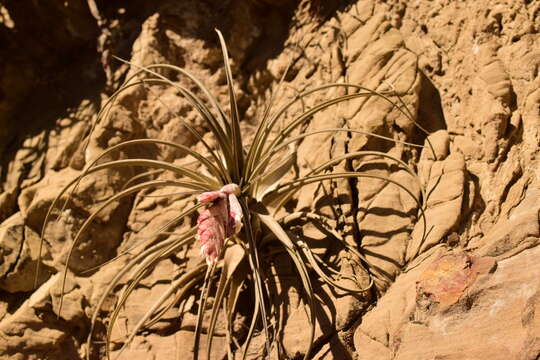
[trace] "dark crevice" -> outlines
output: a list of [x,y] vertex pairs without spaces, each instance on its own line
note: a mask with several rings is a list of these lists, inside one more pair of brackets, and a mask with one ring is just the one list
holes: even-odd
[[[471,197],[475,197],[474,193],[471,194],[471,186],[472,180],[471,180],[468,172],[465,172],[465,180],[464,187],[463,200],[461,206],[461,215],[458,224],[456,224],[455,229],[458,233],[463,233],[465,224],[466,222],[470,217],[471,212],[473,211],[472,207],[469,207],[470,199]],[[452,231],[447,232],[450,234]]]
[[[426,75],[420,72],[421,90],[419,94],[419,102],[417,118],[417,123],[430,133],[447,128],[442,107],[441,97],[438,90]],[[414,131],[412,142],[416,144],[423,144],[427,135],[422,131]]]
[[[352,215],[352,223],[354,238],[356,242],[359,249],[361,249],[361,239],[358,221],[357,220],[359,209],[359,201],[358,182],[358,178],[349,178],[348,181],[351,199]],[[346,132],[347,138],[344,144],[345,149],[345,153],[350,153],[349,147],[349,143],[352,138],[352,133]],[[348,158],[346,161],[345,167],[346,171],[354,172],[353,159]],[[347,125],[348,128],[348,124],[343,124],[343,126]]]
[[507,197],[510,190],[513,186],[515,184],[520,180],[523,174],[521,167],[520,167],[515,171],[513,172],[511,177],[510,179],[505,186],[499,200],[499,204],[504,204],[502,203],[506,202]]
[[[85,5],[71,3],[67,8],[62,2],[53,1],[45,6],[36,2],[5,1],[4,5],[10,13],[15,23],[12,33],[7,37],[2,32],[0,38],[5,39],[0,55],[4,59],[0,71],[4,83],[16,82],[16,86],[11,86],[8,97],[0,98],[0,151],[3,155],[0,161],[1,182],[6,182],[8,168],[13,172],[12,166],[16,163],[21,164],[20,175],[9,184],[3,184],[4,191],[9,191],[12,195],[4,199],[0,221],[19,210],[16,200],[20,193],[23,180],[30,186],[28,175],[33,164],[40,167],[38,177],[31,179],[32,184],[39,181],[44,174],[45,158],[50,132],[58,126],[56,120],[68,117],[68,109],[77,107],[83,99],[90,97],[97,99],[98,89],[102,87],[102,72],[96,57],[95,42],[99,33],[96,25]],[[23,145],[27,139],[36,139],[37,145],[31,149],[25,149]],[[22,160],[15,158],[21,155],[20,150],[28,151]],[[18,71],[2,71],[9,70],[12,65]]]
[[[486,204],[482,196],[480,186],[480,179],[475,175],[473,173],[467,172],[467,178],[472,184],[474,190],[474,194],[470,194],[470,189],[467,189],[466,195],[467,197],[464,196],[464,204],[469,204],[471,195],[474,199],[469,209],[467,205],[468,210],[464,216],[461,216],[461,220],[458,225],[457,230],[458,234],[462,234],[466,232],[466,230],[470,228],[475,218],[476,218],[484,212],[486,208]],[[477,216],[473,216],[476,214]]]
[[501,144],[499,149],[499,153],[496,159],[493,167],[493,171],[497,170],[501,164],[507,162],[509,153],[514,146],[523,143],[523,126],[519,114],[516,114],[513,109],[510,119],[514,119],[514,115],[518,119],[520,119],[519,122],[515,123],[511,120],[507,126],[504,136],[505,142]]
[[26,300],[31,296],[32,292],[20,292],[10,293],[4,290],[0,290],[0,298],[7,303],[6,314],[0,314],[0,320],[2,320],[2,316],[15,313]]
[[[352,218],[353,238],[360,253],[363,253],[362,242],[362,235],[358,221],[358,214],[360,210],[358,185],[359,179],[357,178],[348,178],[348,182],[351,198],[352,215],[351,213]],[[371,267],[364,259],[358,259],[361,263],[368,275],[370,279],[373,278]],[[377,301],[377,291],[375,286],[372,286],[369,291],[372,303]],[[355,171],[353,164],[352,159],[346,159],[346,170],[353,172]],[[347,141],[345,141],[345,152],[349,154],[349,142],[352,138],[352,133],[347,133]]]
[[247,55],[245,60],[241,67],[247,74],[251,74],[257,70],[266,70],[267,62],[282,53],[289,34],[289,29],[294,11],[294,8],[290,7],[281,8],[258,4],[255,8],[256,12],[260,17],[262,32],[258,39],[254,43],[247,51]]
[[311,15],[313,20],[319,23],[323,23],[329,20],[336,15],[337,12],[345,10],[348,7],[357,2],[353,0],[308,0],[302,2],[300,6],[304,6],[307,7],[307,12]]

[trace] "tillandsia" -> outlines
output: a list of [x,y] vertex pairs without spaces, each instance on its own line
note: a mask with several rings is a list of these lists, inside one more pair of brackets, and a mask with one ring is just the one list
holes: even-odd
[[[142,280],[157,264],[184,249],[194,247],[198,238],[202,255],[199,264],[174,277],[165,291],[130,330],[129,335],[116,354],[117,358],[140,331],[157,323],[171,308],[178,308],[181,314],[193,310],[197,315],[192,358],[199,358],[201,337],[204,332],[208,338],[204,351],[209,359],[220,312],[225,315],[225,332],[228,358],[245,358],[255,333],[264,335],[266,340],[262,356],[283,357],[282,333],[283,325],[273,300],[275,288],[268,286],[270,260],[263,259],[262,248],[269,241],[287,254],[303,288],[302,299],[309,313],[310,340],[303,354],[306,359],[310,357],[316,328],[315,304],[318,300],[313,280],[352,294],[360,295],[369,291],[373,281],[367,286],[345,286],[338,281],[342,275],[315,253],[306,242],[292,235],[277,214],[298,191],[306,185],[344,179],[376,178],[401,189],[415,201],[425,230],[425,219],[421,202],[425,195],[417,196],[415,192],[393,179],[351,170],[333,171],[337,163],[365,157],[381,157],[394,163],[416,178],[415,172],[403,161],[386,153],[374,151],[355,151],[323,161],[302,177],[286,177],[296,160],[293,146],[309,136],[342,133],[365,135],[408,146],[424,147],[377,134],[349,128],[327,128],[310,131],[298,131],[317,114],[334,105],[358,98],[379,97],[414,122],[412,115],[403,103],[393,101],[390,93],[377,92],[355,84],[337,83],[327,84],[302,92],[272,113],[271,98],[249,142],[245,141],[240,125],[240,118],[226,44],[221,33],[217,31],[222,50],[231,111],[226,112],[200,80],[181,68],[167,64],[157,64],[143,67],[129,64],[133,71],[122,87],[109,98],[97,116],[96,123],[108,116],[120,94],[135,86],[145,87],[155,85],[173,87],[196,111],[215,140],[212,144],[190,123],[183,121],[182,125],[206,150],[202,154],[187,146],[168,141],[155,139],[140,139],[125,141],[108,148],[87,164],[82,172],[66,186],[54,200],[44,221],[41,239],[46,239],[46,229],[57,207],[64,209],[84,178],[99,171],[109,171],[126,167],[135,169],[148,168],[153,170],[136,175],[113,196],[99,203],[80,227],[69,248],[62,284],[63,293],[72,255],[81,238],[102,211],[112,204],[129,199],[133,195],[149,189],[178,188],[193,202],[163,229],[192,217],[199,211],[196,226],[185,228],[181,233],[166,233],[146,243],[111,280],[94,307],[87,343],[87,358],[91,359],[92,347],[99,315],[107,297],[116,295],[116,304],[109,316],[105,338],[105,355],[110,359],[111,335],[121,310]],[[142,158],[110,160],[118,152],[146,145],[153,145],[179,150],[205,170],[201,171],[188,165]],[[283,126],[278,124],[288,111],[307,97],[333,88],[346,89],[348,94],[325,99],[298,114]],[[241,295],[252,299],[252,310],[245,315],[247,331],[236,337],[232,326],[240,310],[238,305]],[[192,82],[199,95],[190,89],[162,75],[164,69]],[[362,248],[343,242],[342,247],[366,263]],[[174,173],[174,178],[151,177],[156,173]],[[210,306],[210,317],[203,323],[204,314]],[[197,301],[190,300],[195,293]],[[278,85],[284,81],[285,73]]]

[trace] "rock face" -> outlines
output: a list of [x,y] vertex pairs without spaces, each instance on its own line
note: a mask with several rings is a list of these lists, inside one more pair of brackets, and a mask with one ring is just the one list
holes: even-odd
[[[359,151],[384,151],[389,157],[364,156],[332,163],[333,171],[353,171],[371,176],[306,186],[292,199],[283,218],[285,225],[344,275],[340,285],[364,288],[374,279],[373,290],[359,298],[318,284],[317,321],[312,359],[537,359],[540,355],[540,288],[538,264],[540,233],[540,5],[536,1],[485,0],[481,1],[272,1],[215,0],[87,2],[53,1],[46,7],[35,2],[5,1],[0,6],[0,279],[0,359],[83,359],[89,351],[93,359],[106,358],[99,350],[86,348],[91,316],[104,289],[127,261],[122,257],[94,271],[87,270],[131,249],[132,244],[151,240],[164,225],[178,229],[192,224],[171,224],[176,215],[190,205],[182,194],[168,194],[160,190],[143,191],[107,205],[75,246],[60,313],[60,281],[70,244],[88,215],[121,190],[138,169],[107,170],[88,176],[66,206],[51,213],[43,244],[40,236],[47,212],[58,192],[107,148],[127,140],[149,137],[183,144],[204,153],[204,146],[182,125],[187,122],[203,134],[209,128],[176,90],[155,84],[131,88],[116,98],[108,116],[93,129],[91,125],[116,88],[140,66],[163,62],[180,66],[202,79],[222,106],[228,109],[228,94],[215,27],[223,32],[229,47],[243,129],[247,134],[262,116],[270,96],[274,95],[274,110],[305,90],[329,83],[347,82],[399,96],[396,104],[377,97],[356,98],[316,114],[297,134],[333,128],[348,128],[392,138],[394,142],[360,133],[321,132],[303,139],[295,148],[294,176],[307,176],[315,164]],[[276,251],[272,256],[276,284],[278,311],[284,315],[282,347],[288,358],[301,358],[308,346],[306,305],[300,293],[301,284],[288,257]],[[176,275],[197,267],[197,248],[172,256],[155,267],[135,289],[118,320],[121,324],[113,335],[113,356],[117,353],[126,335]],[[140,334],[121,356],[136,359],[173,359],[191,356],[195,316],[178,320],[175,307],[158,322]],[[131,146],[109,155],[109,160],[133,157],[157,157],[176,164],[186,161],[181,151],[155,146]],[[343,87],[318,91],[283,116],[284,124],[306,108],[352,90]],[[226,337],[221,313],[211,358],[226,358]],[[247,353],[250,359],[263,359],[264,335],[255,335]],[[250,320],[239,318],[234,331],[244,336]],[[105,319],[116,299],[104,302],[98,319]],[[164,71],[182,86],[194,87],[183,76]],[[414,168],[417,174],[410,174],[395,158]],[[39,263],[41,270],[34,290],[35,267]],[[403,184],[405,188],[373,177],[378,176]],[[362,256],[350,255],[346,247],[356,248]],[[93,336],[104,338],[103,328],[97,328]],[[423,197],[423,211],[413,197]],[[112,56],[130,60],[132,68]]]
[[539,251],[535,248],[498,262],[493,257],[476,257],[440,248],[424,260],[423,264],[400,276],[377,306],[362,319],[362,323],[355,333],[355,344],[359,359],[418,359],[451,358],[483,359],[487,356],[496,359],[536,359],[539,352],[539,319],[535,309],[539,307],[538,280],[534,275],[538,265],[535,259]]

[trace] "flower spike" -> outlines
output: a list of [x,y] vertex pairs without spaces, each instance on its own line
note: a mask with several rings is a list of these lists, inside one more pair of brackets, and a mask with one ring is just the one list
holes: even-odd
[[201,212],[197,220],[197,227],[198,239],[201,244],[201,252],[209,265],[216,262],[224,245],[225,240],[240,231],[242,223],[242,212],[240,204],[237,198],[241,191],[239,186],[235,184],[227,184],[217,191],[203,192],[198,198],[199,202],[207,203],[210,205]]

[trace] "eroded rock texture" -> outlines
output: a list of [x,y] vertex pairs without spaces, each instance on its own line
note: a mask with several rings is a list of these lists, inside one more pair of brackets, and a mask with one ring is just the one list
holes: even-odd
[[[101,348],[89,349],[84,345],[98,298],[127,260],[123,257],[94,271],[85,271],[160,235],[155,234],[191,204],[183,195],[156,190],[140,192],[106,207],[74,248],[60,313],[61,274],[71,242],[87,215],[120,190],[135,173],[127,168],[92,174],[84,180],[64,210],[52,213],[40,257],[40,235],[47,211],[60,189],[108,147],[127,140],[149,137],[183,144],[204,152],[204,147],[182,126],[184,120],[203,133],[208,127],[175,89],[153,84],[131,88],[119,96],[108,117],[89,132],[99,111],[123,80],[138,71],[115,59],[117,55],[138,66],[164,62],[180,66],[202,79],[225,109],[229,103],[216,27],[223,32],[229,47],[243,129],[249,135],[273,94],[276,109],[305,90],[329,83],[347,82],[399,95],[400,108],[380,98],[358,98],[318,113],[296,133],[334,128],[349,128],[397,139],[396,143],[358,133],[322,132],[298,142],[295,167],[285,178],[308,175],[315,164],[359,151],[379,150],[412,166],[420,176],[414,177],[390,159],[371,156],[334,162],[333,169],[388,177],[409,190],[372,177],[335,181],[304,187],[283,213],[285,224],[339,271],[348,275],[341,285],[365,288],[375,278],[375,286],[361,298],[320,286],[313,359],[537,359],[540,354],[539,222],[540,212],[540,3],[536,1],[489,0],[385,1],[195,0],[173,1],[75,1],[25,2],[5,0],[0,5],[0,317],[0,359],[83,359],[89,351],[93,360],[105,357]],[[133,360],[190,358],[196,319],[192,311],[180,321],[174,308],[148,330],[139,334],[122,356]],[[199,265],[198,249],[192,248],[161,263],[141,282],[119,316],[120,325],[112,335],[112,351],[115,356],[128,332],[175,277]],[[274,252],[276,291],[284,318],[283,349],[288,358],[300,358],[307,347],[307,316],[299,280],[287,255]],[[109,158],[156,157],[179,164],[187,161],[179,151],[155,146],[136,146],[111,154]],[[290,121],[306,107],[352,90],[345,87],[321,90],[285,114],[283,121]],[[221,313],[211,358],[226,358],[224,321]],[[264,334],[256,335],[247,353],[250,359],[262,359]],[[349,257],[339,239],[360,251],[362,258]],[[238,318],[235,334],[244,334],[248,319]],[[165,74],[186,87],[190,82],[171,71]],[[105,319],[115,300],[105,302],[99,319]],[[423,219],[413,196],[424,197]],[[34,290],[35,268],[39,260],[41,270]],[[167,227],[168,232],[190,225],[186,223]],[[103,340],[102,325],[94,336]],[[410,142],[424,147],[410,147],[401,142]],[[282,85],[278,82],[290,64]]]

